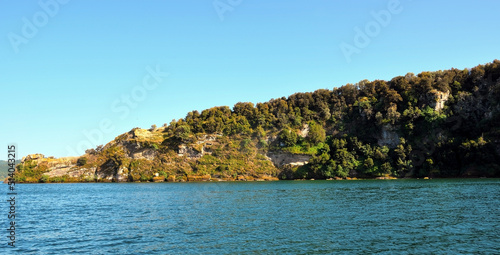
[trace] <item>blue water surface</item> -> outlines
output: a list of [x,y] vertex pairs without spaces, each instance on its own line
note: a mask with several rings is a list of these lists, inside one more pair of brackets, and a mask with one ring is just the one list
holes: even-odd
[[[17,185],[16,248],[7,248],[8,205],[3,202],[4,214],[1,254],[268,254],[363,254],[367,253],[398,254],[500,254],[500,179],[448,179],[443,180],[393,180],[240,182],[175,183],[114,183],[36,184]],[[7,198],[7,185],[0,185],[5,191],[4,202]]]

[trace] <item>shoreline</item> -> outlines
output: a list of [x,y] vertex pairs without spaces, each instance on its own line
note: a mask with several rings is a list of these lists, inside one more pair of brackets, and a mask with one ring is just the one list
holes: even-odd
[[[285,179],[284,180],[280,179],[264,180],[259,179],[251,180],[226,180],[218,179],[204,180],[182,181],[143,181],[127,182],[105,181],[83,182],[74,181],[62,182],[20,182],[15,184],[69,184],[84,183],[82,184],[111,183],[121,184],[130,183],[128,184],[135,183],[196,183],[214,183],[225,182],[229,183],[262,182],[279,182],[283,181],[285,182],[298,181],[296,182],[305,181],[334,181],[376,181],[399,180],[430,180],[471,179],[500,179],[500,178],[496,177],[449,177],[427,178],[398,178],[394,177],[388,178],[360,178],[352,177],[354,178],[338,179],[293,179],[289,180]],[[2,184],[7,184],[7,179],[2,182]]]

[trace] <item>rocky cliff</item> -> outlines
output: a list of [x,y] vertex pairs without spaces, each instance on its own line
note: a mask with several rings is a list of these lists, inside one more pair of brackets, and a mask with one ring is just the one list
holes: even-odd
[[[278,169],[284,162],[292,164],[298,160],[290,160],[294,155],[281,156],[281,161],[274,165],[272,160],[252,148],[248,151],[237,148],[231,153],[221,153],[221,148],[234,146],[234,141],[226,138],[222,139],[222,134],[204,134],[181,141],[173,141],[174,146],[164,139],[164,128],[153,130],[140,129],[136,128],[118,137],[111,142],[96,149],[87,150],[85,154],[79,157],[56,158],[52,157],[46,157],[42,154],[32,154],[23,158],[21,163],[18,167],[18,182],[92,182],[163,181],[194,181],[277,180]],[[165,150],[161,143],[168,144],[168,148],[176,148]],[[226,157],[235,157],[235,159],[223,159]],[[298,156],[301,160],[309,157]]]
[[270,152],[266,155],[276,167],[280,168],[287,165],[292,166],[299,166],[306,165],[311,158],[312,157],[311,155],[303,154],[294,154],[286,152]]

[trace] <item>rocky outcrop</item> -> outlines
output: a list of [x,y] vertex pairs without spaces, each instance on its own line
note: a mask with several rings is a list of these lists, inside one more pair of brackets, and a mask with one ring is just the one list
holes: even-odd
[[310,128],[309,130],[309,126],[308,124],[304,124],[300,130],[299,129],[298,135],[304,138],[308,136],[309,132]]
[[216,140],[218,136],[222,136],[219,134],[214,134],[210,135],[203,135],[199,137],[196,141],[190,144],[183,144],[179,145],[178,150],[178,156],[182,157],[185,156],[189,159],[198,159],[207,154],[210,155],[212,154],[212,149],[211,149],[214,144],[217,144]]
[[79,177],[93,171],[86,169],[81,169],[77,167],[77,157],[65,157],[57,159],[53,157],[46,157],[42,154],[30,154],[22,159],[21,164],[30,163],[35,161],[37,165],[44,166],[47,168],[47,172],[44,174],[50,177],[57,177],[64,176],[75,177]]
[[190,159],[196,159],[201,158],[204,154],[204,150],[202,146],[200,151],[195,150],[195,149],[184,144],[183,144],[179,146],[178,151],[178,156],[182,157],[185,156]]
[[310,160],[312,156],[311,155],[303,154],[293,154],[285,152],[270,152],[266,154],[268,155],[267,156],[272,162],[276,167],[280,168],[286,165],[297,166],[299,166],[307,164],[309,160]]
[[379,146],[386,146],[390,148],[395,148],[399,143],[399,135],[395,132],[396,128],[389,124],[387,124],[382,126],[380,134],[377,138],[378,140],[377,142]]
[[117,172],[117,168],[115,164],[112,160],[108,160],[99,168],[98,169],[95,174],[97,179],[103,181],[112,181],[116,176]]
[[[88,168],[71,168],[67,173],[68,176],[70,177],[77,178],[90,179],[94,179],[97,169],[96,167],[92,167]],[[55,175],[54,177],[58,176],[62,176],[60,175]]]
[[[32,154],[24,157],[22,170],[29,169],[28,173],[35,171],[35,175],[26,177],[26,182],[77,182],[81,181],[114,182],[141,181],[153,181],[157,182],[168,181],[260,181],[267,181],[276,180],[277,170],[270,161],[277,167],[285,165],[297,166],[306,164],[311,157],[310,155],[299,155],[287,153],[270,153],[270,157],[267,158],[255,151],[257,159],[247,161],[244,157],[236,160],[247,163],[259,171],[251,171],[247,174],[235,176],[231,173],[224,173],[220,176],[208,174],[211,170],[205,170],[203,175],[192,169],[191,165],[199,161],[205,155],[211,155],[213,151],[219,150],[222,141],[218,139],[221,134],[204,134],[197,137],[191,137],[178,146],[177,152],[173,151],[160,153],[159,146],[163,146],[164,139],[160,129],[151,130],[137,129],[137,128],[119,136],[114,140],[104,146],[99,146],[95,149],[90,149],[80,157],[57,158],[51,157],[46,158],[43,154]],[[215,165],[209,165],[218,172],[217,167],[234,168],[238,169],[238,165],[225,164],[216,161]],[[234,146],[232,153],[239,155],[241,148]],[[307,124],[302,131],[307,137]],[[262,169],[269,169],[265,173]],[[229,142],[223,139],[224,143]]]
[[114,177],[114,181],[119,182],[124,182],[128,181],[128,169],[122,166],[123,167],[119,167]]
[[449,91],[443,92],[438,91],[434,94],[435,96],[435,103],[430,105],[430,106],[434,108],[435,111],[439,111],[443,109],[446,102],[449,99],[450,93]]
[[449,91],[444,92],[435,90],[431,90],[430,92],[421,96],[420,99],[425,104],[432,108],[436,111],[440,111],[444,108],[445,104],[448,100],[450,95]]
[[42,154],[30,154],[25,157],[22,157],[21,163],[22,163],[33,160],[41,160],[45,158],[46,157]]
[[54,177],[72,174],[72,175],[76,175],[73,172],[77,171],[76,164],[75,162],[67,161],[62,161],[55,164],[48,164],[50,171],[45,174],[49,176],[50,177]]
[[128,143],[124,143],[124,147],[126,148],[128,152],[128,156],[133,159],[145,159],[152,160],[156,155],[156,151],[152,148],[148,147],[144,147],[138,142],[126,142]]

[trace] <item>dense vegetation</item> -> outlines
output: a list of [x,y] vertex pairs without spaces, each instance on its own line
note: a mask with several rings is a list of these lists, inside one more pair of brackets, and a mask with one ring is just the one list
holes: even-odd
[[[463,70],[453,69],[445,71],[425,72],[396,77],[389,81],[377,80],[371,82],[366,80],[330,90],[318,90],[312,93],[300,93],[254,105],[250,103],[237,103],[232,111],[227,107],[215,107],[201,112],[191,111],[185,119],[171,122],[167,130],[174,138],[181,139],[193,133],[210,133],[219,132],[229,136],[239,135],[258,140],[258,146],[267,150],[283,150],[295,153],[309,153],[315,155],[307,166],[289,170],[293,173],[288,178],[322,178],[355,176],[370,177],[388,175],[421,177],[425,176],[446,177],[471,176],[499,176],[500,171],[500,61],[496,60],[492,63]],[[396,144],[384,144],[382,132],[389,132],[400,139]],[[304,138],[297,134],[307,123],[310,133]],[[268,145],[265,138],[276,134],[278,139]]]
[[[496,61],[465,70],[454,69],[434,72],[423,72],[417,75],[411,73],[396,77],[389,81],[378,80],[372,81],[364,80],[354,84],[348,84],[331,90],[323,89],[310,93],[299,93],[257,104],[239,102],[231,109],[226,106],[210,108],[201,112],[190,111],[184,119],[174,120],[161,128],[161,136],[139,142],[159,152],[154,159],[138,164],[126,159],[115,145],[108,145],[88,155],[77,164],[100,166],[113,161],[116,166],[125,165],[129,168],[131,180],[150,180],[155,167],[167,175],[192,174],[253,175],[257,173],[278,176],[283,179],[364,177],[369,178],[384,176],[407,177],[461,177],[500,176],[500,61]],[[196,151],[196,141],[205,134],[215,134],[219,136],[210,154],[188,162],[177,156],[179,146],[191,144]],[[265,163],[265,154],[274,151],[312,155],[310,162],[303,166],[285,166],[275,172],[273,166]],[[91,154],[100,156],[92,160]],[[146,167],[138,171],[141,164]],[[156,125],[150,130],[157,130]],[[116,139],[127,139],[123,136]]]

